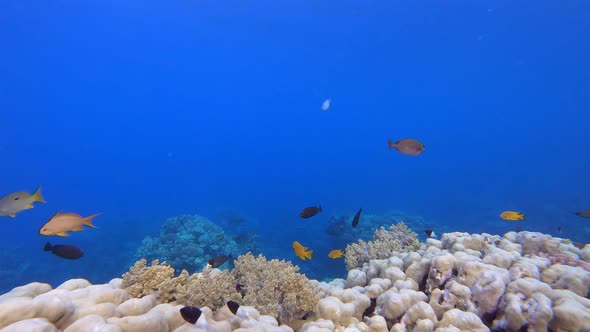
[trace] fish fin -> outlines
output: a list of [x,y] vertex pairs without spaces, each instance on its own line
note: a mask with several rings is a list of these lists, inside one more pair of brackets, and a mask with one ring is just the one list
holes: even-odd
[[17,215],[14,213],[10,214],[7,215],[11,218],[13,218]]
[[31,204],[29,204],[25,206],[25,209],[29,209],[33,208],[33,205]]
[[62,232],[54,234],[62,237],[67,237],[70,235],[65,231]]
[[525,219],[526,217],[526,215],[521,213],[520,214],[521,219]]
[[94,214],[84,218],[84,222],[83,224],[93,228],[95,228],[97,227],[92,224],[92,219],[101,214],[102,213],[98,213]]
[[46,202],[42,196],[41,191],[41,187],[39,186],[32,195],[33,202],[35,202],[46,203]]
[[47,242],[44,247],[44,251],[48,251],[52,250],[53,247],[52,246],[50,243],[51,242]]
[[307,258],[311,260],[312,258],[312,256],[313,250],[311,250],[306,252],[305,251],[304,256]]
[[387,140],[388,145],[388,149],[390,150],[394,148],[395,147],[395,143],[390,139]]

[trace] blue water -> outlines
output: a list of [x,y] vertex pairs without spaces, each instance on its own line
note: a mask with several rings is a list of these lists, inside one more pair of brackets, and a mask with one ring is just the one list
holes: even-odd
[[[590,221],[571,214],[590,207],[590,48],[590,2],[586,1],[329,1],[97,1],[35,1],[3,0],[0,4],[0,196],[41,186],[47,203],[0,221],[1,291],[35,280],[58,284],[69,278],[80,277],[103,283],[127,270],[144,236],[156,236],[166,218],[184,214],[199,214],[216,221],[219,209],[234,209],[256,220],[249,227],[259,235],[261,252],[270,258],[290,259],[313,278],[344,277],[344,261],[332,261],[324,255],[337,244],[324,231],[331,214],[353,214],[359,209],[377,215],[394,209],[426,219],[437,229],[504,234],[518,226],[590,243]],[[66,238],[40,236],[37,229],[58,209],[87,215],[103,212],[94,222],[99,228],[77,232]],[[427,150],[416,158],[387,150],[386,140],[409,137],[421,139]],[[78,245],[86,252],[81,260],[67,261],[41,250],[46,241]],[[302,262],[292,253],[291,244],[295,239],[316,250],[314,260]],[[321,204],[325,211],[307,222],[297,216],[304,206]],[[516,224],[497,217],[504,209],[525,212],[527,219]],[[331,97],[331,108],[323,113],[321,103]]]

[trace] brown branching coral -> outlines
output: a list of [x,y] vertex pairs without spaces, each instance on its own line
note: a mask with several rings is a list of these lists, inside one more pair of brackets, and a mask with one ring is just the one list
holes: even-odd
[[368,241],[360,240],[356,243],[347,245],[345,253],[345,260],[348,270],[360,267],[371,260],[378,259],[385,259],[390,257],[396,253],[416,251],[421,248],[421,244],[417,238],[417,234],[407,227],[402,221],[386,229],[382,227],[374,232],[374,241]]
[[157,291],[160,283],[170,280],[174,274],[174,268],[168,265],[164,262],[160,264],[158,260],[153,260],[151,266],[147,266],[147,262],[145,259],[141,259],[134,264],[129,271],[123,275],[122,287],[127,289],[131,297],[139,298]]
[[140,297],[154,293],[160,303],[173,303],[203,307],[207,306],[213,310],[220,308],[228,301],[232,300],[241,304],[255,307],[261,314],[270,315],[285,321],[301,318],[310,312],[314,312],[319,301],[319,289],[311,283],[304,274],[298,273],[299,267],[293,265],[289,262],[274,259],[269,261],[262,255],[255,257],[249,253],[235,260],[235,269],[231,272],[206,267],[201,273],[196,273],[190,276],[184,269],[178,277],[173,278],[174,269],[164,263],[160,264],[156,259],[149,268],[144,260],[138,261],[123,277],[123,287],[127,289],[131,297]]
[[213,310],[215,310],[225,305],[226,302],[230,300],[240,303],[242,298],[236,289],[236,281],[228,270],[211,269],[210,267],[206,267],[202,273],[195,273],[188,279],[186,293],[184,297],[178,301],[185,305],[189,305],[201,307],[206,306]]
[[314,312],[319,301],[319,290],[313,286],[304,274],[298,273],[299,267],[293,265],[289,262],[274,259],[269,261],[262,255],[255,257],[249,253],[238,258],[235,262],[235,268],[232,274],[243,293],[242,303],[256,308],[263,314],[270,315],[286,321],[301,317],[310,312]]
[[185,297],[187,293],[187,287],[189,284],[189,280],[191,277],[186,270],[182,270],[179,276],[166,280],[162,282],[157,285],[157,289],[156,296],[159,303],[173,303],[178,302],[182,303],[182,301]]

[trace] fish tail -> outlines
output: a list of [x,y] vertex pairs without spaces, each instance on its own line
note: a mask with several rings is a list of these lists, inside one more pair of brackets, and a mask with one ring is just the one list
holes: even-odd
[[521,213],[520,215],[521,219],[525,219],[526,217],[526,215]]
[[52,246],[50,243],[51,242],[47,242],[44,247],[44,251],[51,251],[53,247]]
[[395,147],[395,143],[390,139],[387,140],[388,145],[388,149],[390,150],[394,148]]
[[46,202],[42,196],[41,191],[41,186],[39,186],[32,195],[33,202],[35,202],[46,203]]
[[95,228],[97,227],[92,224],[92,219],[101,214],[102,213],[98,213],[94,214],[84,218],[84,222],[83,224],[93,228]]
[[305,258],[306,257],[311,260],[312,258],[312,256],[313,250],[309,251],[308,250],[305,254]]

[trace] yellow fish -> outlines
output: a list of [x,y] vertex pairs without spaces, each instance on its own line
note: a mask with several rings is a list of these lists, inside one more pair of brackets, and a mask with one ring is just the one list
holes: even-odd
[[40,187],[38,187],[32,195],[27,192],[23,191],[10,194],[0,199],[0,216],[8,216],[14,218],[18,212],[29,209],[33,208],[33,203],[36,202],[46,203],[42,196]]
[[298,241],[294,241],[293,244],[293,248],[296,255],[303,260],[310,259],[311,261],[312,257],[313,250],[308,251],[308,248],[301,245]]
[[516,221],[525,219],[525,215],[519,212],[513,211],[505,211],[500,214],[500,217],[505,220]]
[[337,250],[333,250],[328,253],[328,257],[333,258],[331,259],[336,259],[341,258],[344,254],[344,252],[342,250],[338,249]]
[[58,212],[52,216],[48,222],[40,228],[39,233],[42,235],[56,235],[65,237],[69,236],[68,231],[80,231],[84,230],[83,224],[93,228],[97,228],[92,224],[92,219],[101,213],[94,214],[90,216],[86,217],[82,217],[75,213],[62,213]]

